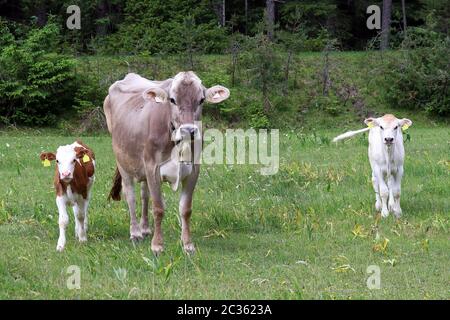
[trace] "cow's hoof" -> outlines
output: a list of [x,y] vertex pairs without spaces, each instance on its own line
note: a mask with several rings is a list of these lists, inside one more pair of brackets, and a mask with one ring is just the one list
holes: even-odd
[[58,252],[62,252],[64,249],[64,245],[62,245],[58,244],[56,248],[56,249]]
[[192,255],[190,254],[194,254],[196,250],[194,244],[192,243],[188,243],[183,246],[183,248],[186,253],[187,254]]
[[130,228],[130,240],[134,241],[132,242],[137,242],[143,240],[143,236],[141,231],[139,227],[135,227],[137,228]]
[[384,208],[381,212],[381,216],[384,218],[388,217],[389,215],[389,211],[388,210],[384,210]]
[[150,228],[151,227],[141,227],[141,233],[143,237],[144,237],[148,236],[152,234],[152,232]]
[[402,210],[400,209],[396,209],[395,211],[394,209],[394,214],[397,219],[400,219],[402,214]]
[[382,206],[381,201],[376,201],[375,206],[377,212],[380,212],[382,208]]
[[156,245],[152,244],[151,247],[151,249],[153,253],[155,256],[159,256],[164,250],[163,245]]

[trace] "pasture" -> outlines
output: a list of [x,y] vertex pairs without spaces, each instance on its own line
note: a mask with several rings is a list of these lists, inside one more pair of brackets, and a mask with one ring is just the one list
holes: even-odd
[[[422,126],[416,122],[410,129],[411,140],[406,142],[405,174],[402,185],[403,218],[397,222],[392,215],[381,221],[375,217],[374,195],[370,180],[370,168],[367,157],[367,135],[337,145],[329,142],[336,134],[344,132],[346,128],[320,129],[315,132],[280,131],[280,171],[274,176],[261,176],[256,165],[225,165],[203,166],[195,194],[191,230],[198,252],[193,256],[184,255],[180,243],[180,228],[178,216],[178,196],[165,184],[164,189],[167,208],[163,223],[166,251],[157,259],[151,254],[149,237],[135,246],[129,239],[129,217],[125,202],[110,202],[106,200],[115,166],[110,137],[106,135],[80,137],[84,142],[94,149],[97,156],[97,171],[89,213],[88,243],[80,244],[75,241],[73,214],[67,232],[67,245],[63,254],[55,251],[58,235],[57,214],[52,183],[54,167],[44,168],[39,160],[40,151],[54,151],[58,145],[70,143],[77,138],[49,130],[1,131],[0,137],[0,299],[91,299],[364,299],[448,299],[450,295],[449,243],[450,193],[450,134],[448,126]],[[369,274],[365,272],[369,265],[378,265],[381,271],[381,290],[368,290],[366,283]],[[81,269],[81,289],[67,289],[67,268],[73,264]]]

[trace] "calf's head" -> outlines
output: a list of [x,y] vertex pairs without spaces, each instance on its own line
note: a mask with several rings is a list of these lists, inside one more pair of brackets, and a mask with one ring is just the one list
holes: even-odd
[[66,183],[68,183],[73,179],[74,175],[75,167],[77,163],[79,164],[80,159],[88,152],[86,148],[80,147],[73,147],[73,145],[67,145],[58,147],[56,154],[51,152],[45,152],[40,154],[41,161],[49,160],[50,161],[56,160],[56,162],[60,180]]
[[199,129],[194,123],[201,120],[202,110],[203,103],[206,101],[210,103],[218,103],[227,99],[230,94],[229,90],[225,87],[217,85],[207,89],[202,84],[200,78],[192,71],[187,72],[181,72],[176,75],[168,88],[157,87],[148,89],[143,93],[144,99],[158,103],[168,104],[171,109],[171,125],[175,132],[174,140],[179,141],[188,137],[192,139],[201,139]]
[[387,114],[382,117],[376,118],[367,118],[364,122],[369,126],[378,127],[379,129],[382,141],[385,145],[390,146],[394,144],[398,139],[402,140],[402,126],[407,126],[408,127],[412,125],[412,121],[405,118],[401,119],[397,119],[394,115]]

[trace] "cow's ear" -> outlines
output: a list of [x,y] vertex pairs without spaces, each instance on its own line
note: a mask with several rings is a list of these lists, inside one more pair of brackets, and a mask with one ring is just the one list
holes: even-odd
[[42,161],[47,160],[51,161],[56,159],[56,155],[54,153],[50,152],[42,152],[40,155],[40,160]]
[[412,125],[412,121],[410,119],[404,118],[402,119],[401,119],[399,123],[401,124],[399,125],[403,127],[404,125],[407,128],[411,126]]
[[378,126],[379,125],[377,120],[376,118],[368,117],[370,118],[366,118],[364,121],[365,124],[370,127]]
[[76,158],[81,159],[84,155],[88,153],[88,150],[82,147],[75,147],[74,150],[76,154]]
[[167,95],[166,91],[160,88],[156,87],[152,88],[150,88],[144,91],[143,96],[144,99],[149,101],[159,103],[163,103],[167,101]]
[[216,85],[206,90],[206,101],[210,102],[211,103],[217,103],[221,102],[225,100],[230,96],[230,92],[228,88],[218,85]]

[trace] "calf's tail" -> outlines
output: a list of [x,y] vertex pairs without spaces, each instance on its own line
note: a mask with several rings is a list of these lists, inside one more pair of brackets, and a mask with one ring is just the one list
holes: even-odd
[[120,201],[121,199],[120,193],[122,188],[122,178],[119,171],[117,167],[116,166],[115,174],[113,180],[113,185],[109,194],[108,199],[109,200],[113,199],[115,201]]
[[334,138],[333,141],[333,142],[337,142],[337,141],[352,137],[353,136],[357,134],[365,132],[370,130],[370,128],[368,127],[366,128],[354,131],[349,131]]

